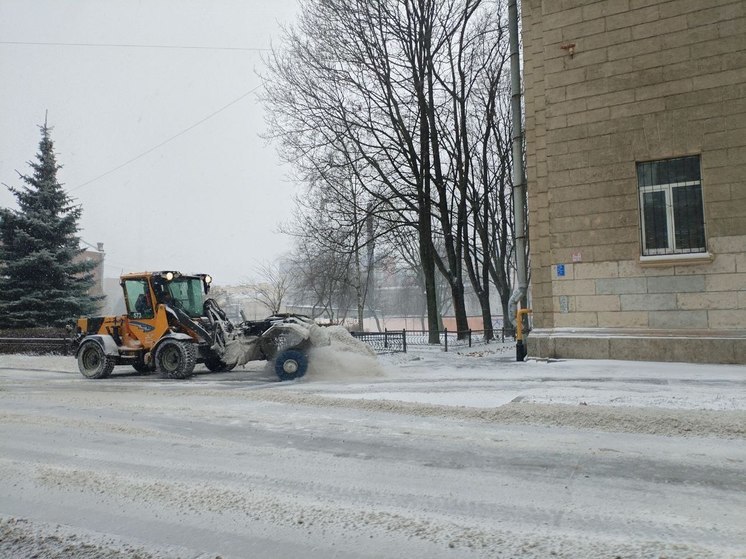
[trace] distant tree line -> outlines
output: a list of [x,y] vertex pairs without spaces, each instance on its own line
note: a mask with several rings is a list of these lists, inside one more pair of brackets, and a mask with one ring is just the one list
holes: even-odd
[[57,163],[49,128],[46,123],[40,127],[42,136],[35,161],[29,162],[33,174],[18,174],[25,186],[18,188],[5,185],[16,198],[19,209],[0,208],[0,328],[15,328],[59,326],[81,315],[94,314],[99,300],[88,293],[93,283],[94,263],[77,258],[82,252],[77,226],[83,210],[64,190],[56,177],[60,167]]
[[354,302],[360,324],[365,309],[375,310],[370,279],[377,259],[397,257],[402,267],[409,267],[424,295],[430,342],[437,343],[440,314],[446,303],[438,290],[443,284],[459,330],[467,331],[466,285],[479,299],[485,335],[492,339],[490,292],[496,289],[506,316],[514,265],[509,103],[510,99],[507,27],[501,2],[468,0],[304,0],[297,23],[285,29],[280,46],[268,56],[262,98],[268,110],[268,137],[276,141],[285,160],[291,162],[306,190],[298,197],[296,217],[285,229],[296,238],[292,273],[297,286],[320,308],[341,308],[340,299]]

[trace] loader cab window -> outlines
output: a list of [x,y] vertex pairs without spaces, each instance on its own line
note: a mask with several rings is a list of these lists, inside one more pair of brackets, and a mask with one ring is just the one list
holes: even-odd
[[143,280],[125,280],[124,283],[126,304],[129,317],[134,319],[153,318],[154,312],[147,281]]
[[165,285],[166,292],[164,295],[171,298],[170,304],[181,309],[193,318],[199,317],[203,314],[204,292],[204,286],[201,278],[182,277],[173,280]]

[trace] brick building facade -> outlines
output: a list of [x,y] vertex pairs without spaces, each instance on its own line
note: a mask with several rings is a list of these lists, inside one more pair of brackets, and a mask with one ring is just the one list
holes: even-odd
[[528,339],[529,356],[746,363],[746,0],[522,0],[527,161],[531,254],[531,301],[535,327]]

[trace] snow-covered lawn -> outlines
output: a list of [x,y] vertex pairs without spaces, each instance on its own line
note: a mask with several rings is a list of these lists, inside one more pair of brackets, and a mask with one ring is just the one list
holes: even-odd
[[512,346],[493,344],[445,353],[435,348],[413,348],[410,353],[380,356],[377,361],[355,352],[316,350],[309,373],[299,381],[280,383],[258,362],[229,373],[211,374],[202,369],[189,381],[173,381],[116,369],[112,378],[92,382],[81,377],[72,358],[44,356],[0,356],[0,557],[9,557],[311,557],[746,557],[746,366],[572,360],[516,363]]

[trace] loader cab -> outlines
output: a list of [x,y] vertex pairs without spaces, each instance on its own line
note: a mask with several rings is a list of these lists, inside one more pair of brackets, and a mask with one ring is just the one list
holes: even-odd
[[183,275],[178,272],[169,271],[152,273],[127,275],[121,278],[129,318],[137,320],[154,318],[160,304],[181,310],[191,318],[197,318],[202,316],[205,297],[209,290],[212,279],[208,274],[190,275]]
[[124,290],[125,301],[129,318],[136,319],[150,319],[154,318],[153,294],[150,288],[149,281],[145,278],[138,278],[134,279],[126,279],[122,281],[122,286]]
[[183,310],[190,318],[197,318],[203,315],[204,296],[207,291],[203,276],[179,276],[169,280],[162,277],[154,277],[153,282],[154,290],[156,294],[156,300],[160,303]]

